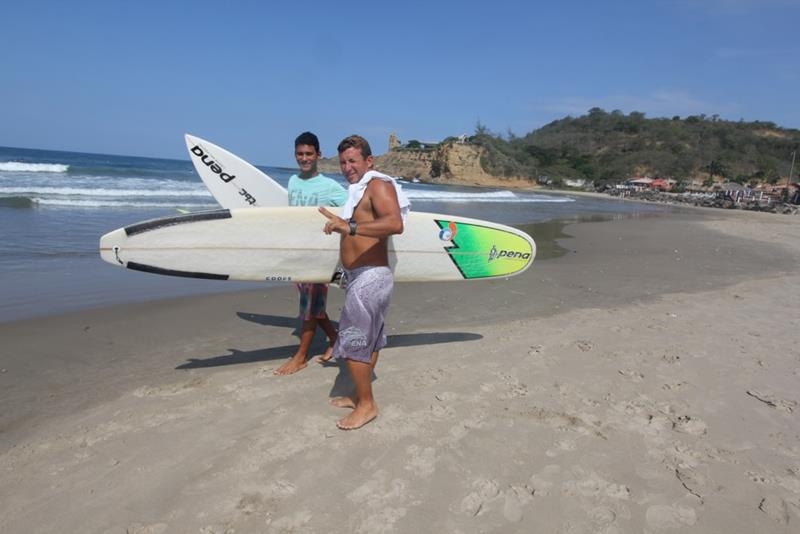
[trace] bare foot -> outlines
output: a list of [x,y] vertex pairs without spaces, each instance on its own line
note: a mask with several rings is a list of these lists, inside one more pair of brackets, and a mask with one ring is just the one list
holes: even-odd
[[317,363],[324,364],[332,360],[333,355],[333,351],[336,340],[338,336],[333,336],[329,338],[329,345],[324,354],[316,359]]
[[330,362],[333,356],[333,348],[334,347],[330,346],[326,350],[324,354],[316,358],[315,361],[320,364],[324,364]]
[[352,409],[356,407],[356,402],[352,397],[346,396],[342,396],[338,397],[334,397],[329,400],[330,404],[335,407],[346,408],[350,408]]
[[363,403],[357,406],[350,414],[337,422],[337,428],[344,430],[352,430],[360,428],[367,424],[377,417],[378,413],[377,406],[373,404],[366,406]]
[[301,370],[307,366],[304,357],[302,360],[298,358],[293,357],[282,365],[277,369],[273,371],[273,375],[288,375],[293,374]]

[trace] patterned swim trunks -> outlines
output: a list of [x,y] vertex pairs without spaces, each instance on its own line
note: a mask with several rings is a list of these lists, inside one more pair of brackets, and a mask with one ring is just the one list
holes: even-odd
[[338,338],[334,347],[334,357],[370,363],[372,353],[386,346],[387,340],[384,331],[384,323],[389,307],[393,286],[393,275],[389,267],[381,266],[368,266],[346,271],[347,281],[344,305],[340,318]]
[[325,318],[326,314],[326,302],[328,290],[328,286],[324,284],[301,283],[296,285],[300,295],[299,306],[299,316],[304,322],[315,318],[318,319]]

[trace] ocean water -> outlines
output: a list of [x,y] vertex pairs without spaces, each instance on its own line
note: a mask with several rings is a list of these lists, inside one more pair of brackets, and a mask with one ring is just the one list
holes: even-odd
[[[102,261],[98,252],[99,236],[120,227],[154,218],[175,215],[177,209],[202,210],[219,208],[188,160],[176,160],[0,147],[0,322],[122,303],[185,295],[267,287],[256,283],[198,280],[160,276],[116,268]],[[523,228],[537,238],[536,226],[551,221],[572,221],[592,217],[628,217],[658,212],[662,207],[600,199],[504,190],[402,183],[414,210],[466,216],[494,221]],[[257,166],[285,187],[294,169],[264,166]],[[345,185],[342,175],[330,175]]]

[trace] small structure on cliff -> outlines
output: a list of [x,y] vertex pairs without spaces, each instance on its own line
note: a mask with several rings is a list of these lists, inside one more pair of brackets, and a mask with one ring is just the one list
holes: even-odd
[[396,133],[392,132],[389,136],[388,146],[388,150],[391,151],[401,146],[401,142],[400,141],[397,137]]

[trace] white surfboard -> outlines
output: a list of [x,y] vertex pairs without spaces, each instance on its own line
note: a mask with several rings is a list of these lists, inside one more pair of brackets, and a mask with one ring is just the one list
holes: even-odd
[[195,168],[206,186],[222,208],[229,209],[248,207],[282,207],[288,205],[288,193],[281,185],[266,174],[241,158],[210,142],[185,133],[185,141]]
[[[279,208],[248,208],[199,212],[147,221],[115,230],[100,239],[100,256],[111,264],[136,270],[165,275],[225,280],[308,282],[325,283],[334,280],[339,258],[339,234],[327,235],[322,231],[325,219],[315,207],[283,207]],[[397,281],[447,281],[506,277],[526,271],[535,257],[536,245],[530,236],[512,227],[475,219],[412,211],[406,221],[404,233],[390,238],[390,263]]]

